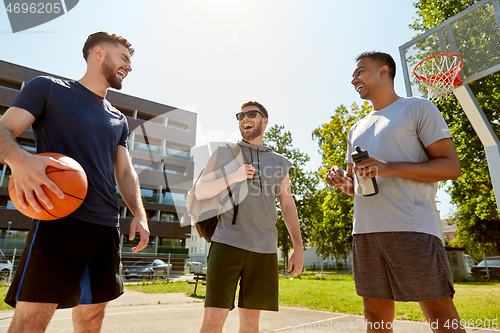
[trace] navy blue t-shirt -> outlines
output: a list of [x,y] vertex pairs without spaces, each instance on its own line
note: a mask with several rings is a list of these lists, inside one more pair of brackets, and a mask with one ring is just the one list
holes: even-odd
[[12,105],[26,110],[32,114],[36,119],[32,126],[34,131],[37,153],[50,152],[60,153],[71,157],[80,163],[85,170],[88,180],[88,191],[85,199],[81,206],[69,216],[80,220],[107,226],[117,227],[119,223],[119,208],[116,195],[114,172],[114,164],[116,154],[119,144],[127,148],[128,128],[126,117],[109,103],[106,99],[95,94],[76,81],[68,81],[47,77],[36,77],[25,85]]

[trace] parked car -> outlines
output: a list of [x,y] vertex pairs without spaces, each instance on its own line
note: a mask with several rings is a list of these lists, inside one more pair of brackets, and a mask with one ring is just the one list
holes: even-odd
[[468,277],[469,275],[469,278],[472,274],[472,267],[474,267],[478,265],[478,262],[472,257],[470,255],[464,254],[464,260],[466,265]]
[[12,270],[12,263],[5,257],[4,253],[0,250],[0,280],[7,280]]
[[471,268],[473,278],[474,277],[481,278],[486,278],[487,276],[486,268],[486,264],[487,263],[490,279],[500,279],[500,260],[486,260],[486,263],[485,262],[483,259],[477,266]]
[[138,278],[143,278],[152,279],[156,277],[166,277],[167,271],[171,272],[172,266],[173,265],[164,263],[161,259],[151,259],[149,260],[141,260],[136,262],[132,265],[123,269],[123,275],[125,279]]
[[206,273],[207,268],[204,266],[206,265],[200,262],[187,262],[189,263],[185,264],[185,267],[189,267],[189,272],[192,273]]

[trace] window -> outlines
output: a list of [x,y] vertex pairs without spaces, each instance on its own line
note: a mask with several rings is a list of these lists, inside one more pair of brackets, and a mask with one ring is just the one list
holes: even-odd
[[175,223],[180,221],[179,220],[178,216],[176,213],[172,213],[161,211],[160,212],[160,221],[165,222]]
[[35,152],[36,154],[36,146],[34,142],[33,141],[29,141],[24,139],[20,140],[18,140],[19,144],[26,150],[31,152]]
[[157,212],[154,210],[146,210],[146,214],[147,218],[153,220],[157,220]]
[[155,162],[148,159],[140,159],[135,157],[132,159],[132,163],[134,167],[134,168],[144,170],[159,170],[160,162]]
[[143,202],[158,203],[159,203],[158,197],[157,190],[141,188],[141,194]]
[[163,125],[165,124],[165,118],[161,116],[147,114],[147,113],[140,111],[138,111],[137,114],[137,119],[143,120],[145,121],[149,121]]
[[187,168],[186,166],[182,166],[166,163],[164,165],[164,172],[168,174],[174,174],[186,176],[187,174]]
[[161,204],[171,205],[182,206],[186,206],[186,194],[182,193],[169,192],[168,190],[163,190],[162,193],[161,200]]
[[134,118],[135,110],[132,110],[132,109],[120,106],[113,105],[113,107],[114,107],[124,114],[124,115],[129,117]]
[[0,116],[4,114],[8,109],[9,107],[2,105],[0,105]]
[[168,127],[174,128],[186,131],[189,131],[189,123],[187,123],[169,118],[167,124]]
[[136,135],[133,150],[139,151],[156,154],[162,155],[163,149],[162,141],[158,139],[154,138],[149,138],[149,136],[146,144],[146,138],[143,137],[145,136],[140,135]]
[[20,81],[15,80],[6,78],[0,77],[0,86],[6,88],[20,91],[23,83]]

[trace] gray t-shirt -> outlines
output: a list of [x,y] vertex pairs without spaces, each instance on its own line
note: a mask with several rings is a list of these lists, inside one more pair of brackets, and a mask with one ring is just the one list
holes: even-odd
[[[353,163],[351,155],[356,145],[369,152],[369,156],[388,162],[421,162],[428,161],[429,157],[425,148],[438,140],[451,137],[448,127],[440,112],[433,103],[425,99],[416,97],[408,98],[401,98],[383,109],[372,112],[352,127],[348,136],[346,162]],[[379,191],[377,195],[365,197],[355,192],[354,203],[353,234],[380,232],[392,232],[405,231],[426,233],[440,237],[440,233],[435,208],[435,198],[438,182],[433,183],[414,181],[393,176],[391,177],[376,177]]]
[[[275,225],[277,219],[276,200],[281,193],[281,183],[287,175],[292,164],[281,155],[274,152],[267,146],[252,145],[241,141],[238,144],[242,150],[247,162],[255,167],[256,172],[253,178],[231,185],[231,191],[235,194],[236,200],[239,204],[236,222],[232,226],[233,213],[231,201],[227,200],[223,207],[220,220],[213,236],[212,241],[259,253],[277,253],[277,231]],[[226,146],[218,148],[214,154],[215,158],[214,168],[217,178],[222,177],[221,167],[225,169],[226,175],[236,171],[240,166],[230,149]],[[220,201],[228,195],[227,191],[223,191],[219,195]]]

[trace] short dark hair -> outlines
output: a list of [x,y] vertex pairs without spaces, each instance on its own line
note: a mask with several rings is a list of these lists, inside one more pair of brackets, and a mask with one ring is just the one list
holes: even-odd
[[392,80],[394,80],[396,73],[396,65],[394,60],[391,55],[381,52],[372,51],[370,52],[364,52],[357,56],[356,61],[358,61],[364,58],[370,58],[380,63],[381,66],[387,65],[389,69],[389,75],[391,76]]
[[256,106],[265,116],[265,118],[268,118],[268,113],[265,107],[261,104],[255,101],[249,101],[247,102],[246,102],[241,106],[241,110],[242,109],[248,106]]
[[84,59],[87,61],[89,55],[89,51],[94,49],[96,45],[109,44],[115,45],[120,44],[127,48],[131,57],[134,53],[134,49],[131,46],[130,42],[122,36],[101,31],[102,32],[97,32],[93,34],[89,35],[86,41],[82,50]]

